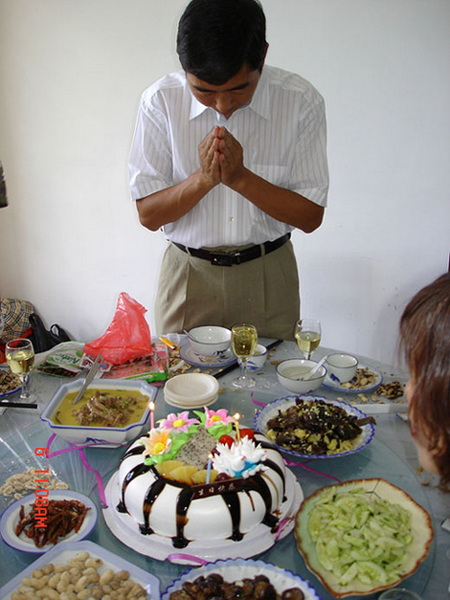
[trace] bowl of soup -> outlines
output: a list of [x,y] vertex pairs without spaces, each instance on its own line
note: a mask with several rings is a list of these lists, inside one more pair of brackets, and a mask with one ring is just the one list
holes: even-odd
[[80,400],[74,405],[73,401],[85,380],[81,379],[60,386],[41,415],[41,420],[47,423],[53,432],[67,441],[76,445],[87,444],[112,447],[127,444],[149,429],[149,403],[155,401],[156,389],[144,380],[96,380],[90,384]]
[[284,360],[279,363],[276,369],[278,380],[282,387],[293,393],[304,394],[314,391],[321,386],[327,373],[327,369],[323,366],[309,379],[304,379],[311,370],[315,367],[317,363],[311,360],[294,358]]

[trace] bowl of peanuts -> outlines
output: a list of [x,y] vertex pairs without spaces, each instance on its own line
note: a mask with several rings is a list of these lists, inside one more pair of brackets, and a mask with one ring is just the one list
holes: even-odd
[[35,600],[40,597],[49,600],[60,600],[72,592],[76,594],[76,598],[80,600],[89,598],[100,599],[110,597],[125,598],[132,600],[155,600],[160,598],[160,583],[158,578],[91,541],[84,540],[77,542],[62,542],[44,554],[0,589],[0,599],[5,600]]

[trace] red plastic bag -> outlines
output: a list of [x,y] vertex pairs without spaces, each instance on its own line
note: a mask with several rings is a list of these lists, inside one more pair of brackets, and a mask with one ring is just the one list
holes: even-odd
[[144,315],[148,310],[126,293],[122,292],[119,297],[115,313],[112,321],[105,333],[97,339],[85,344],[84,349],[85,354],[94,357],[101,355],[106,361],[116,365],[122,364],[130,360],[150,354],[152,349],[150,329]]

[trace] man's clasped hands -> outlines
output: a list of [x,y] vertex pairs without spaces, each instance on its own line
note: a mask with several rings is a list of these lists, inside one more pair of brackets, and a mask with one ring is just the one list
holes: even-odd
[[209,184],[213,187],[220,183],[232,188],[243,175],[245,170],[243,159],[243,150],[241,145],[231,133],[224,126],[215,126],[199,145],[199,155],[202,173]]

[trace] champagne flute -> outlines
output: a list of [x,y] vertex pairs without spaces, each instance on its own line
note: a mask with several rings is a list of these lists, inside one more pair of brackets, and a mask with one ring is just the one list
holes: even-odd
[[244,323],[234,325],[231,329],[231,346],[233,352],[237,357],[242,369],[242,375],[233,381],[232,386],[240,388],[249,388],[254,386],[256,382],[254,378],[247,375],[247,362],[249,358],[255,351],[257,344],[258,336],[256,328],[253,325]]
[[29,388],[29,373],[34,363],[35,354],[34,353],[34,349],[31,341],[27,339],[22,338],[9,341],[6,345],[6,359],[10,369],[13,374],[17,375],[20,379],[22,387],[20,399],[29,399],[30,395]]
[[295,330],[295,336],[299,349],[308,361],[311,357],[312,353],[318,348],[321,340],[321,325],[319,320],[306,318],[308,319],[301,319],[296,323]]

